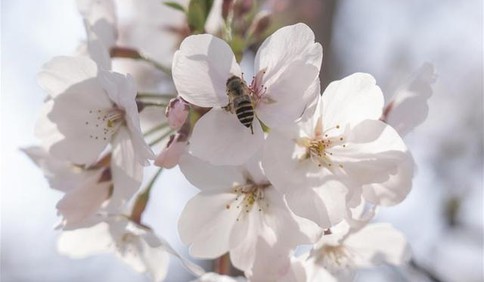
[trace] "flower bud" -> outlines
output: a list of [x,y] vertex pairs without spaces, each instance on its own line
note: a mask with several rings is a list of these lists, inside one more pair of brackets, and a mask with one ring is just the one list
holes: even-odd
[[253,36],[255,38],[261,38],[266,31],[269,27],[271,23],[271,13],[264,11],[260,11],[255,17],[249,29],[249,34]]
[[167,116],[169,126],[173,129],[175,130],[179,130],[185,122],[187,118],[189,113],[189,108],[190,110],[188,103],[183,100],[182,98],[178,97],[177,98],[171,99],[167,107],[165,113],[166,118]]

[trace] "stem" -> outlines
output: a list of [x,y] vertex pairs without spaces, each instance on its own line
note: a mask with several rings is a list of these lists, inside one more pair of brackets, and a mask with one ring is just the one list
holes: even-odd
[[150,129],[144,133],[143,134],[144,137],[148,136],[168,126],[168,123],[160,123],[160,124]]
[[148,184],[144,191],[139,194],[138,195],[135,201],[132,212],[130,217],[132,221],[140,225],[142,225],[141,221],[141,217],[146,207],[149,200],[150,192],[156,180],[159,176],[162,170],[161,167],[155,174],[151,180]]
[[159,63],[141,54],[140,55],[140,60],[144,61],[152,65],[159,70],[163,72],[169,76],[171,77],[172,75],[171,68],[170,68]]
[[231,265],[229,256],[228,252],[220,257],[214,260],[214,272],[215,272],[222,275],[230,275],[231,273]]
[[169,130],[160,137],[156,139],[150,143],[149,144],[150,147],[155,145],[160,142],[165,138],[174,132],[173,130]]

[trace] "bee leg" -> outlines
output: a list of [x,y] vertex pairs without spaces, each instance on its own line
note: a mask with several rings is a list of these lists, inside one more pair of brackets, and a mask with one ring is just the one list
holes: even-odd
[[252,123],[250,127],[252,135],[254,134],[253,130],[253,126]]
[[233,111],[232,104],[230,103],[228,104],[227,105],[227,106],[222,107],[223,109],[229,112],[233,113]]

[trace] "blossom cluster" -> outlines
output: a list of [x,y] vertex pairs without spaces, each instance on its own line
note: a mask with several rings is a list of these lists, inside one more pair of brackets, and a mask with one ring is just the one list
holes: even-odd
[[[23,149],[43,171],[51,187],[65,194],[56,207],[62,219],[57,228],[62,231],[58,243],[60,253],[76,258],[107,252],[114,253],[135,270],[148,273],[155,282],[166,278],[169,257],[177,258],[200,281],[336,281],[352,279],[358,269],[383,264],[402,265],[410,258],[409,247],[403,234],[388,224],[371,222],[380,206],[397,205],[410,192],[415,162],[401,138],[425,119],[434,73],[431,65],[426,64],[397,91],[391,101],[385,105],[383,93],[370,74],[356,73],[331,83],[321,92],[319,79],[323,52],[310,27],[302,23],[281,27],[270,34],[269,14],[250,1],[206,1],[198,0],[160,3],[156,1],[77,0],[87,35],[75,56],[54,58],[44,65],[38,76],[40,85],[48,95],[35,130],[42,145]],[[194,258],[227,260],[245,276],[236,278],[205,271],[181,256],[141,219],[148,202],[157,200],[149,196],[161,169],[152,178],[147,185],[142,185],[145,168],[152,165],[167,169],[178,166],[188,181],[201,191],[185,205],[178,223],[178,233]],[[296,248],[301,245],[310,246],[304,254],[295,255]],[[254,49],[258,49],[252,63],[246,60]],[[245,64],[239,63],[243,54]]]

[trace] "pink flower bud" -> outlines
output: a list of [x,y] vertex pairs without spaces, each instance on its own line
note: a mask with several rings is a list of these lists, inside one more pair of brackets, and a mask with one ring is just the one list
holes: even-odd
[[185,122],[188,116],[189,112],[189,107],[188,103],[183,100],[182,98],[178,97],[177,98],[171,99],[166,109],[165,114],[168,120],[169,125],[171,128],[175,130],[179,130]]
[[165,168],[171,168],[177,165],[180,157],[184,153],[187,143],[187,137],[183,134],[179,134],[175,135],[171,135],[169,141],[167,145],[160,153],[156,158],[154,164],[157,166]]

